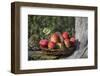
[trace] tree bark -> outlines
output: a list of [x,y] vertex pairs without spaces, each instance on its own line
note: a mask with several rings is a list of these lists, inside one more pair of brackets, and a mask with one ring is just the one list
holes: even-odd
[[76,17],[75,20],[75,35],[76,39],[79,43],[78,42],[76,46],[78,46],[76,49],[76,50],[73,55],[68,58],[87,58],[88,57],[87,53],[88,55],[88,18],[86,17]]

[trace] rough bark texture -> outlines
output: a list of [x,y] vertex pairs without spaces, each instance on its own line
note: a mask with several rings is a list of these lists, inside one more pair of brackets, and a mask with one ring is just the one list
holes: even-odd
[[76,46],[78,46],[76,50],[73,55],[68,58],[87,58],[88,54],[87,56],[88,52],[88,18],[86,17],[76,17],[75,20],[75,31],[76,35],[75,33],[76,37],[75,35],[76,39],[80,42],[76,44],[78,45]]

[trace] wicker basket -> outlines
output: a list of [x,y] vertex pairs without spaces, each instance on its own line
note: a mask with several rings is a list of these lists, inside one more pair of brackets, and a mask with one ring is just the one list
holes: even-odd
[[60,56],[68,56],[72,54],[75,50],[75,47],[71,47],[69,48],[57,49],[50,49],[42,48],[42,52],[47,55]]

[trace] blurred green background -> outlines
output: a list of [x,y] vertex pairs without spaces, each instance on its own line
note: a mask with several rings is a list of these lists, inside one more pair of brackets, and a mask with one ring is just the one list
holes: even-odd
[[74,34],[75,32],[75,17],[61,16],[50,16],[36,15],[28,15],[28,44],[29,48],[32,47],[37,47],[40,45],[38,44],[41,39],[48,39],[51,34],[55,32],[60,32],[61,33],[66,31],[70,33],[69,34],[70,36]]

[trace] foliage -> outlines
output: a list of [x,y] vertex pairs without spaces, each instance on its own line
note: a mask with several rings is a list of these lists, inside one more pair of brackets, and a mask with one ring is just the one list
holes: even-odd
[[[29,46],[30,47],[34,46],[37,47],[39,46],[38,43],[40,39],[45,39],[43,38],[49,39],[50,34],[54,33],[55,32],[61,32],[61,33],[66,31],[69,32],[70,37],[74,32],[75,30],[75,17],[61,16],[49,16],[35,15],[28,15],[28,32]],[[47,32],[47,34],[44,32],[43,31],[45,28]]]

